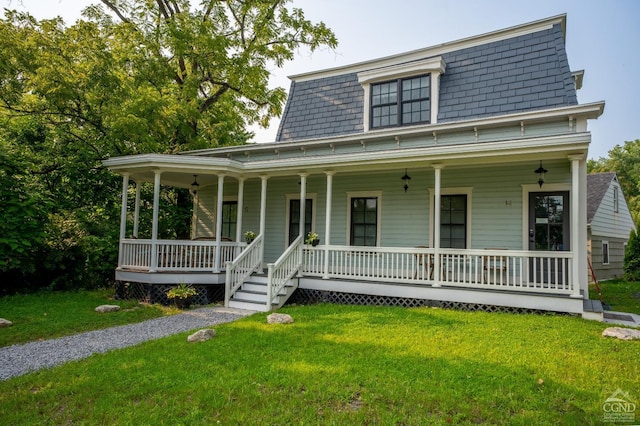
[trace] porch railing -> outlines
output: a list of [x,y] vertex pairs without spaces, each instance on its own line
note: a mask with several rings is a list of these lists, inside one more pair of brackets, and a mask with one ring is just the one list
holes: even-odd
[[[304,246],[302,272],[306,276],[320,276],[324,278],[352,279],[385,282],[425,284],[471,288],[496,289],[518,291],[574,295],[579,290],[572,273],[573,252],[546,252],[488,249],[473,250],[439,249],[437,254],[433,248],[355,247],[351,246],[322,246],[312,247]],[[441,272],[436,276],[437,268]],[[329,257],[326,263],[325,255]]]
[[[157,240],[155,245],[156,249],[156,265],[152,265],[152,241],[148,239],[127,239],[122,241],[120,268],[129,269],[155,270],[164,271],[213,271],[216,265],[215,261],[217,241],[166,240]],[[219,265],[224,265],[226,261],[231,261],[243,251],[246,246],[244,242],[238,243],[234,242],[220,241]]]
[[280,257],[275,263],[268,264],[267,306],[267,310],[271,310],[272,303],[289,280],[297,273],[301,272],[302,262],[302,258],[303,236],[298,236],[294,241]]
[[262,256],[263,250],[263,235],[258,235],[250,245],[238,256],[233,261],[227,262],[226,267],[225,292],[225,306],[228,306],[230,299],[252,273],[260,268],[263,260]]

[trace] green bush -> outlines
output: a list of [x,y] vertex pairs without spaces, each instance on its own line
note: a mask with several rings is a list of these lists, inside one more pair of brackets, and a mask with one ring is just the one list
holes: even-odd
[[637,230],[632,230],[630,235],[625,253],[624,264],[624,278],[629,281],[640,281],[640,237],[638,234]]

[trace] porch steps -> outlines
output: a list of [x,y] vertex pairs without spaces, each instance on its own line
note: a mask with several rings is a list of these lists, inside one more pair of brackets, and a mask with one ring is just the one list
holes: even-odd
[[597,300],[583,299],[583,311],[582,316],[584,319],[593,320],[601,322],[605,321],[604,320],[604,310],[602,302]]
[[[234,308],[247,309],[262,312],[267,312],[267,276],[263,274],[261,275],[253,274],[236,292],[229,301],[229,307]],[[275,302],[271,303],[271,310],[275,310],[282,306],[294,292],[297,287],[297,278],[294,278],[281,290]]]

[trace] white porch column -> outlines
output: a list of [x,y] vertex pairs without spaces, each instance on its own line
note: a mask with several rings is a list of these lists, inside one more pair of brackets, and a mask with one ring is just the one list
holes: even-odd
[[156,170],[154,173],[154,188],[153,211],[152,228],[151,251],[151,264],[149,269],[151,273],[157,271],[158,261],[157,245],[158,229],[159,203],[160,184],[161,171]]
[[[584,157],[583,155],[572,155],[568,157],[571,162],[571,169],[572,181],[570,206],[571,216],[571,250],[573,253],[572,270],[573,284],[574,288],[570,297],[581,298],[580,290],[581,284],[580,278],[581,276],[581,268],[586,269],[586,255],[583,259],[582,254],[583,251],[580,242],[581,238],[580,217],[581,206],[580,205],[580,163]],[[586,228],[583,232],[586,232]]]
[[301,180],[300,183],[300,208],[299,221],[300,219],[299,228],[299,233],[304,239],[306,238],[305,231],[305,222],[306,200],[306,178],[309,174],[303,173],[299,174]]
[[[260,216],[260,234],[262,237],[262,242],[260,245],[260,258],[263,264],[264,262],[264,251],[265,241],[266,219],[266,209],[267,187],[267,176],[261,176],[261,193]],[[260,271],[265,272],[261,265]]]
[[135,199],[134,214],[133,237],[138,239],[139,221],[140,200],[141,194],[141,187],[140,182],[136,182],[136,188]]
[[218,183],[216,215],[216,240],[214,264],[214,273],[220,272],[221,239],[222,237],[222,215],[224,196],[224,180],[225,174],[220,174],[222,175],[218,175]]
[[129,174],[124,172],[123,177],[121,215],[119,246],[118,267],[122,266],[123,246],[123,241],[126,236],[126,224],[128,197]]
[[332,170],[325,172],[327,180],[326,183],[326,205],[325,214],[326,218],[325,225],[325,235],[324,258],[324,270],[323,279],[329,279],[329,256],[331,240],[330,241],[331,230],[332,208],[332,185],[334,173]]
[[243,210],[244,184],[245,178],[241,176],[238,180],[237,210],[236,227],[236,239],[235,237],[236,242],[242,242],[242,230]]
[[434,256],[434,287],[440,287],[441,273],[440,245],[441,219],[441,171],[444,166],[441,164],[434,164],[433,166],[435,173],[434,205],[434,234],[433,238]]

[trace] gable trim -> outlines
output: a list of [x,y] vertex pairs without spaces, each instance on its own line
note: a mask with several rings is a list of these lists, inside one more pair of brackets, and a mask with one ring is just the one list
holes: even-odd
[[436,56],[453,51],[481,45],[512,38],[536,32],[550,29],[555,25],[560,24],[565,36],[566,14],[556,16],[487,33],[412,51],[340,67],[289,76],[291,80],[299,82],[341,75],[347,73],[356,73],[377,68],[387,67],[406,62],[416,61],[428,57]]

